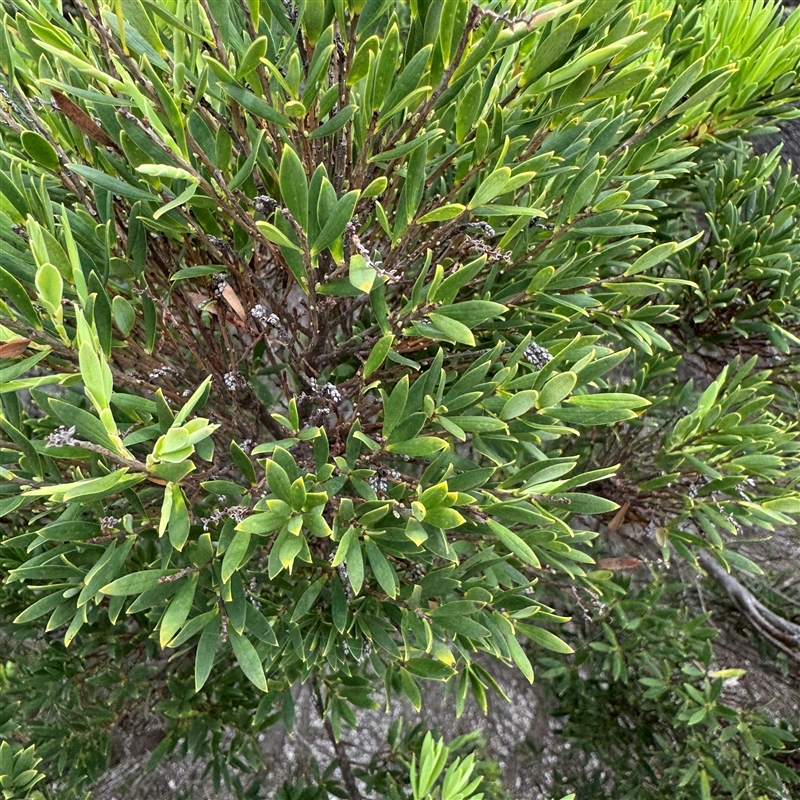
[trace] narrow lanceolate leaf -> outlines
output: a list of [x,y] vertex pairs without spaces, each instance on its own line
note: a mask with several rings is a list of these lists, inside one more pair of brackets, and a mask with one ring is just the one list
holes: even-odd
[[227,94],[239,103],[245,108],[257,116],[285,128],[289,128],[293,127],[291,121],[285,116],[275,109],[265,101],[246,89],[231,83],[221,82],[222,87]]
[[109,596],[123,596],[131,594],[140,594],[145,591],[152,588],[158,584],[159,579],[170,574],[169,570],[146,570],[130,574],[117,579],[106,585],[101,587],[100,591]]
[[188,578],[171,600],[161,621],[159,632],[160,647],[164,648],[181,628],[185,622],[191,610],[194,599],[198,577],[195,573]]
[[296,622],[307,613],[311,611],[315,603],[326,583],[328,579],[328,575],[323,575],[310,584],[301,596],[296,605],[290,621]]
[[394,334],[387,334],[378,341],[373,348],[364,366],[364,377],[367,378],[380,368],[387,356],[394,338]]
[[467,208],[474,209],[486,203],[502,192],[511,175],[511,170],[507,167],[501,167],[486,178],[476,191],[469,203]]
[[221,567],[221,578],[223,583],[227,583],[234,572],[238,570],[249,548],[251,535],[248,531],[243,530],[239,528],[234,535],[233,539],[226,550],[223,559]]
[[564,642],[554,634],[547,630],[541,628],[520,623],[517,623],[517,629],[535,643],[546,649],[556,652],[566,654],[570,654],[574,652],[573,648]]
[[342,235],[347,224],[351,219],[360,194],[357,189],[349,192],[339,199],[330,214],[327,220],[320,220],[324,225],[318,236],[313,243],[311,249],[311,254],[316,255],[331,244]]
[[266,692],[267,688],[266,679],[261,661],[255,648],[246,636],[238,633],[229,627],[229,638],[236,659],[246,677],[260,690]]
[[199,692],[207,680],[212,669],[217,648],[221,640],[219,619],[213,619],[207,623],[201,635],[197,648],[195,658],[195,691]]
[[507,548],[529,565],[538,568],[540,564],[539,560],[526,542],[519,536],[503,525],[491,519],[487,519],[487,524],[490,529]]
[[282,247],[286,247],[298,251],[302,250],[299,246],[293,242],[275,226],[265,221],[257,221],[256,225],[259,230],[267,240]]
[[289,145],[285,145],[280,162],[279,179],[281,194],[283,201],[295,219],[305,231],[308,226],[308,187],[307,178],[301,162],[295,151]]
[[384,555],[375,543],[370,539],[366,539],[364,545],[371,568],[376,579],[383,590],[388,596],[394,598],[398,590],[397,576],[394,570]]
[[536,404],[540,408],[549,408],[556,405],[569,395],[576,384],[577,380],[577,375],[573,372],[566,372],[551,377],[541,390]]

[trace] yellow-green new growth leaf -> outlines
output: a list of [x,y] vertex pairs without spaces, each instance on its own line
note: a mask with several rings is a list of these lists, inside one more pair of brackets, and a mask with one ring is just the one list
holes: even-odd
[[300,252],[301,248],[293,242],[275,226],[265,221],[257,221],[256,226],[265,238],[269,241],[282,247],[286,247]]

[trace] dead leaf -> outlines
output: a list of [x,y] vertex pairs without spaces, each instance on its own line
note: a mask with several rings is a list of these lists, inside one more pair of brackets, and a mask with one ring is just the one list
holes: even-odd
[[608,525],[608,529],[613,532],[617,531],[624,520],[626,513],[630,506],[630,501],[626,501],[618,511]]
[[88,137],[105,146],[118,149],[116,144],[113,140],[91,117],[69,98],[59,91],[52,89],[51,93],[56,106],[60,112]]
[[632,557],[621,557],[617,558],[606,558],[598,560],[596,567],[600,569],[615,571],[630,569],[634,569],[640,566],[642,563],[640,559]]
[[24,338],[0,344],[0,358],[12,358],[23,353],[24,353],[31,341],[30,339]]
[[233,289],[227,283],[222,292],[222,296],[225,300],[233,312],[238,316],[241,321],[246,322],[247,320],[247,315],[241,302]]

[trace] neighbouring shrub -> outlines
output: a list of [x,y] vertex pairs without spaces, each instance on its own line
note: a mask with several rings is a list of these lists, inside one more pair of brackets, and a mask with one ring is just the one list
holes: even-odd
[[[567,618],[546,601],[555,585],[612,599],[623,590],[613,570],[594,568],[595,515],[640,517],[665,558],[709,553],[724,569],[760,570],[731,540],[743,524],[770,530],[800,513],[797,413],[797,184],[772,156],[753,160],[739,137],[797,113],[800,13],[782,23],[773,2],[715,0],[575,0],[566,3],[354,0],[250,0],[42,2],[0,2],[0,348],[3,610],[19,643],[4,674],[27,714],[6,713],[2,735],[37,743],[65,796],[99,773],[109,730],[147,691],[169,724],[154,757],[183,748],[209,760],[218,781],[247,768],[260,732],[278,721],[293,726],[292,685],[309,680],[336,750],[345,793],[359,797],[341,736],[379,689],[420,709],[424,680],[447,682],[459,715],[470,695],[486,710],[494,658],[534,678],[529,653],[573,651],[557,632]],[[728,796],[719,775],[697,772],[690,796]],[[782,797],[778,780],[757,790]],[[231,757],[219,748],[232,729]]]

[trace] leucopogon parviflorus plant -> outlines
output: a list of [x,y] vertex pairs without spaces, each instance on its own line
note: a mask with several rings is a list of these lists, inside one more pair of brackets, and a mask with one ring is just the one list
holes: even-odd
[[[762,251],[727,274],[719,265],[739,243],[719,237],[714,214],[741,185],[743,164],[718,168],[705,220],[685,198],[722,152],[744,147],[738,137],[797,112],[800,16],[781,23],[774,3],[715,0],[572,0],[568,2],[182,0],[0,3],[0,394],[0,506],[5,603],[19,627],[89,654],[113,645],[141,664],[165,654],[184,688],[178,706],[225,702],[254,711],[253,727],[292,721],[292,685],[310,680],[335,741],[378,687],[420,708],[422,680],[447,682],[459,714],[471,694],[484,709],[496,683],[490,659],[513,664],[532,681],[531,648],[570,654],[557,630],[568,618],[544,601],[543,587],[558,584],[599,598],[621,592],[613,570],[595,567],[596,519],[638,514],[665,559],[709,554],[723,569],[758,569],[734,549],[739,526],[793,525],[800,508],[795,373],[776,378],[764,350],[797,353],[797,258],[768,252],[766,235],[794,222],[795,205],[764,209],[748,242],[764,241]],[[713,347],[725,329],[722,364],[692,381],[686,367],[700,335]],[[777,155],[753,168],[750,180],[770,187]]]

